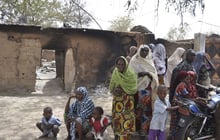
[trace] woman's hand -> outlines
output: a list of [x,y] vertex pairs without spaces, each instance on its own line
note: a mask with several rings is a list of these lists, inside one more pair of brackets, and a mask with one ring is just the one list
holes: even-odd
[[149,72],[139,72],[138,75],[138,77],[142,77],[147,76],[152,80],[153,78]]
[[123,92],[123,89],[120,87],[116,87],[113,92],[114,95],[117,96],[121,96]]
[[67,117],[67,122],[74,122],[75,120],[75,118]]
[[146,74],[146,72],[139,72],[138,75],[138,77],[144,77]]
[[51,129],[53,126],[53,124],[46,124],[46,126],[44,126],[48,129]]
[[69,100],[76,97],[75,95],[70,95],[69,98]]

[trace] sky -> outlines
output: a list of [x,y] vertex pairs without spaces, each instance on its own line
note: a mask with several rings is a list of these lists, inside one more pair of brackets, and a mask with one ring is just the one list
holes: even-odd
[[[155,38],[165,38],[168,32],[171,27],[178,27],[181,21],[180,17],[173,11],[168,12],[165,8],[165,3],[160,3],[158,14],[157,18],[155,10],[157,0],[138,0],[139,5],[138,10],[134,13],[133,17],[134,21],[134,25],[142,25],[146,27],[155,34]],[[190,30],[186,38],[193,38],[195,33],[207,33],[214,32],[220,34],[220,19],[217,14],[220,14],[220,10],[219,6],[220,4],[220,0],[205,0],[205,9],[203,15],[200,8],[198,6],[195,17],[187,13],[184,17],[184,22],[187,22],[189,24]],[[127,15],[126,6],[127,0],[86,0],[86,5],[85,9],[94,17],[103,30],[108,30],[110,26],[110,22],[118,17]],[[94,21],[89,28],[96,29],[101,29]],[[136,0],[131,0],[132,3]],[[162,2],[163,0],[159,0]]]

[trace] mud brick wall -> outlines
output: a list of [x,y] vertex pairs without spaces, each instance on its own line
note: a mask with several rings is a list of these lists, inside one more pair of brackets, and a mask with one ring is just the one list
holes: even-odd
[[23,39],[21,38],[21,34],[15,33],[11,33],[7,34],[3,33],[0,32],[0,50],[1,48],[0,55],[0,66],[1,64],[0,71],[0,90],[2,90],[14,88],[24,88],[30,90],[34,90],[35,80],[35,75],[36,65],[39,65],[40,59],[39,55],[37,55],[41,49],[39,47],[39,43],[37,40],[27,39]]
[[[77,85],[89,85],[96,86],[97,84],[104,83],[110,79],[111,74],[115,61],[116,57],[122,55],[126,56],[128,48],[132,45],[139,45],[149,41],[148,35],[140,33],[133,33],[92,30],[80,29],[50,28],[42,29],[41,27],[33,26],[11,25],[0,25],[0,62],[1,66],[0,71],[0,90],[5,90],[13,88],[23,88],[34,92],[36,77],[36,67],[40,66],[41,60],[45,56],[41,54],[44,50],[54,51],[53,56],[48,55],[52,60],[54,56],[56,60],[57,75],[62,81],[65,87],[66,81],[73,85],[71,78],[73,79],[73,77],[68,77],[74,75],[74,78]],[[72,57],[66,58],[68,48],[72,48]],[[68,68],[70,68],[71,72],[68,72]]]
[[[140,44],[148,44],[155,41],[154,35],[150,34],[134,32],[117,32],[97,30],[87,29],[83,29],[49,28],[45,29],[35,26],[7,25],[0,25],[0,89],[23,88],[34,91],[36,78],[35,70],[37,66],[40,66],[42,55],[42,50],[48,50],[53,51],[52,56],[48,55],[52,60],[54,56],[56,60],[57,75],[62,81],[65,84],[73,84],[72,80],[74,77],[76,85],[90,85],[95,86],[101,83],[109,82],[112,70],[113,70],[116,57],[122,55],[126,56],[129,48],[132,45],[140,46]],[[216,73],[212,74],[213,82],[219,82],[220,68],[219,60],[220,54],[219,47],[219,37],[206,40],[206,50],[210,55],[211,59],[216,66]],[[164,44],[167,52],[168,57],[174,52],[177,47],[182,47],[186,49],[194,47],[193,40],[186,40],[175,42],[173,42],[162,39],[159,42]],[[70,59],[68,59],[67,54],[71,54]],[[65,77],[69,77],[67,79],[65,82]],[[71,53],[67,52],[71,49]],[[67,71],[69,67],[70,71]]]

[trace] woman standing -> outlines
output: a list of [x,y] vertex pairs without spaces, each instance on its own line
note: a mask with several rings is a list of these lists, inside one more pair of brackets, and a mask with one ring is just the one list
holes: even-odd
[[184,48],[178,47],[174,52],[168,59],[167,64],[167,70],[164,78],[164,82],[166,86],[166,87],[170,87],[170,85],[171,75],[173,70],[183,59],[182,60],[185,50]]
[[167,66],[166,68],[167,59],[165,46],[162,44],[160,43],[156,45],[153,50],[153,61],[155,65],[157,72],[159,80],[160,85],[161,84],[164,84],[164,76],[166,72]]
[[126,58],[128,62],[129,63],[132,57],[133,56],[134,56],[137,51],[137,47],[136,46],[132,46],[129,48],[129,52],[127,56],[126,57]]
[[129,140],[131,139],[129,134],[130,134],[135,131],[135,122],[134,101],[134,94],[136,93],[137,89],[137,77],[133,70],[128,67],[128,63],[125,57],[121,56],[116,59],[115,68],[112,75],[109,87],[111,92],[113,96],[112,117],[112,124],[115,137],[116,140]]
[[159,85],[157,72],[154,63],[152,59],[152,54],[148,46],[144,44],[140,46],[136,54],[132,58],[129,64],[134,70],[135,72],[138,77],[138,96],[136,112],[137,117],[136,118],[136,127],[137,131],[142,132],[140,133],[144,132],[144,134],[148,133],[149,126],[152,115],[152,106],[157,97],[157,86]]

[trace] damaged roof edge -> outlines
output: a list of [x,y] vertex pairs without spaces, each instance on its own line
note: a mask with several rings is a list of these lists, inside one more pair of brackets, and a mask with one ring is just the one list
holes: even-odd
[[[11,31],[15,32],[32,33],[49,33],[47,32],[56,33],[61,33],[66,32],[64,33],[79,32],[84,32],[91,33],[98,32],[96,33],[104,32],[113,34],[122,33],[124,32],[111,31],[109,30],[89,29],[91,28],[79,28],[63,27],[59,28],[51,27],[47,27],[45,28],[41,26],[30,25],[26,25],[10,24],[0,24],[0,31],[5,32]],[[137,34],[137,32],[128,32],[131,33]],[[139,31],[138,33],[140,33]]]

